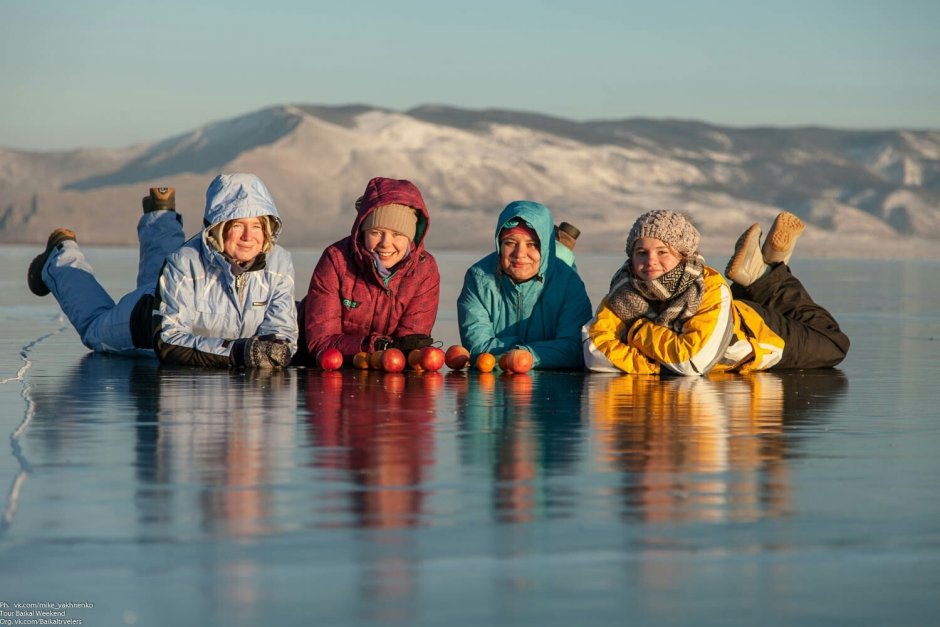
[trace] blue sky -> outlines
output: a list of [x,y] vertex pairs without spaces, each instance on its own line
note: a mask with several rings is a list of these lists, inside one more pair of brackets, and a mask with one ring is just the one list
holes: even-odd
[[578,120],[641,117],[694,119],[735,126],[791,126],[812,124],[843,128],[940,128],[940,2],[933,0],[747,2],[742,0],[687,2],[477,0],[473,2],[421,1],[278,1],[2,0],[0,10],[0,147],[39,150],[124,146],[163,139],[205,124],[277,104],[367,104],[397,109],[432,103],[472,108],[505,108],[539,112]]

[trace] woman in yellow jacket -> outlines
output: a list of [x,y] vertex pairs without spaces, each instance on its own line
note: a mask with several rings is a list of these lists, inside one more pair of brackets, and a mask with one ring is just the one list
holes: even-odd
[[768,369],[833,367],[844,359],[850,342],[830,313],[815,303],[787,266],[795,241],[805,227],[796,216],[787,212],[779,214],[762,248],[760,226],[754,223],[739,239],[725,274],[734,282],[733,288],[714,268],[706,266],[697,249],[701,235],[688,219],[675,211],[657,210],[641,215],[630,230],[626,246],[627,259],[612,279],[610,289],[594,316],[582,329],[584,356],[588,370],[656,375],[664,371],[682,375],[704,375],[713,370],[742,372]]

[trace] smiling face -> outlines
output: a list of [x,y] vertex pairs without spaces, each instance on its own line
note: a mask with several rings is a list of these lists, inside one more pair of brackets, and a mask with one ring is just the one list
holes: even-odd
[[500,261],[500,268],[516,283],[526,281],[536,276],[539,270],[541,257],[538,240],[527,234],[516,231],[501,239],[499,255]]
[[384,268],[389,269],[401,261],[407,253],[411,242],[406,235],[387,228],[372,228],[364,231],[364,245],[369,251],[374,253]]
[[637,239],[631,257],[632,270],[635,276],[646,281],[653,280],[675,268],[682,260],[680,254],[674,249],[658,239],[647,237]]
[[265,230],[261,219],[256,217],[231,220],[225,224],[223,238],[223,251],[230,258],[237,262],[247,262],[253,260],[263,249],[265,242]]

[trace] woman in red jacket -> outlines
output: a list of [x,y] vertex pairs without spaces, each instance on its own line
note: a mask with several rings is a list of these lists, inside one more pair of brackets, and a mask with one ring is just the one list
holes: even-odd
[[313,363],[320,351],[334,346],[343,353],[347,366],[358,351],[370,352],[394,346],[404,350],[429,345],[438,307],[440,280],[437,262],[423,247],[429,224],[428,210],[419,189],[409,181],[377,177],[369,181],[363,195],[356,202],[357,215],[349,236],[329,246],[323,253],[312,275],[307,295],[299,304],[300,324],[300,351],[295,363]]

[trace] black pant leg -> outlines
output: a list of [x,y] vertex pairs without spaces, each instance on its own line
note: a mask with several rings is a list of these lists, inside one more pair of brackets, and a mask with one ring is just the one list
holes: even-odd
[[812,299],[800,281],[793,275],[785,264],[779,263],[769,273],[748,287],[733,285],[733,294],[736,299],[744,300],[756,310],[770,327],[782,337],[785,343],[782,359],[773,369],[818,368],[835,366],[845,358],[850,345],[849,338],[844,334],[831,314]]

